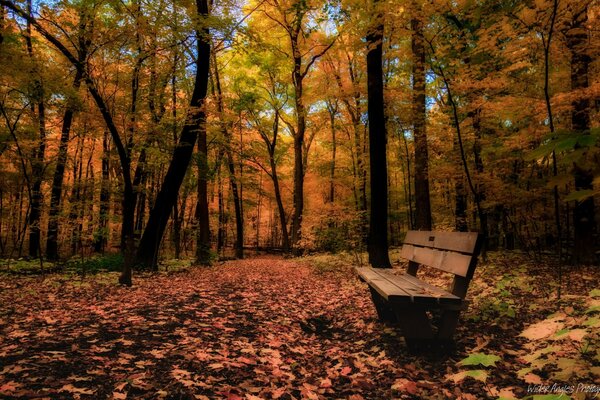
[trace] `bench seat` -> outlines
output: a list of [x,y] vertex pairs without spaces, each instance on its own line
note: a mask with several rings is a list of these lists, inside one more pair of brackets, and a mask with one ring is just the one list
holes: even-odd
[[449,292],[418,279],[411,275],[406,274],[396,275],[392,271],[384,269],[377,269],[368,267],[364,267],[355,269],[361,279],[372,287],[387,301],[396,305],[407,304],[429,306],[438,306],[441,308],[448,308],[444,306],[460,306],[463,302],[461,298]]

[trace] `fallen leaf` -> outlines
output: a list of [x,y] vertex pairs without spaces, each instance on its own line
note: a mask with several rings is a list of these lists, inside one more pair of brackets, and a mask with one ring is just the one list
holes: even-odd
[[391,388],[394,390],[401,392],[404,392],[412,394],[416,394],[417,390],[417,384],[413,381],[404,378],[400,378],[395,381]]
[[464,380],[465,378],[470,377],[477,380],[484,382],[488,379],[488,372],[484,370],[469,370],[467,371],[463,371],[453,374],[446,376],[446,380],[454,381],[454,383],[458,383]]

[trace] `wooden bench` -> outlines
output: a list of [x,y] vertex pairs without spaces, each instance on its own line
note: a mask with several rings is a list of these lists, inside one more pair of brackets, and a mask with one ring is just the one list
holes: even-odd
[[[481,246],[481,235],[474,232],[448,232],[408,231],[400,255],[409,261],[406,273],[399,275],[393,274],[391,269],[373,268],[356,268],[359,277],[369,285],[374,304],[381,322],[395,322],[399,324],[408,346],[413,350],[432,346],[453,347],[453,336],[458,322],[460,311],[466,308],[465,296],[476,267],[477,259]],[[449,290],[445,290],[419,280],[416,276],[420,266],[432,267],[455,275]],[[434,315],[440,319],[434,326],[428,314]]]

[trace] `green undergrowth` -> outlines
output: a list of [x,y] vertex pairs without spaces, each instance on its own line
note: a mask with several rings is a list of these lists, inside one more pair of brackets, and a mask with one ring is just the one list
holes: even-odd
[[74,257],[64,261],[55,262],[41,261],[38,259],[19,259],[15,260],[9,259],[0,259],[0,272],[21,275],[32,275],[54,273],[77,274],[95,274],[103,272],[115,272],[121,270],[123,262],[123,256],[117,253],[113,254],[96,255],[89,257]]

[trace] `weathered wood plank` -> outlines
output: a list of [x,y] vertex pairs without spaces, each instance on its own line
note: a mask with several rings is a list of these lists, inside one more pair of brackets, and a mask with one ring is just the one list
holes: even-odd
[[400,287],[391,282],[386,278],[377,273],[374,268],[355,268],[360,277],[373,288],[384,298],[389,301],[402,302],[411,302],[411,295]]
[[408,231],[404,243],[424,247],[434,248],[440,250],[445,250],[471,254],[475,253],[478,236],[478,233],[474,232],[443,232],[421,231]]
[[406,274],[398,275],[393,274],[391,270],[367,268],[356,268],[359,275],[384,298],[389,301],[396,303],[413,303],[419,305],[460,305],[461,301],[460,297],[454,295],[435,286],[419,280],[416,278]]
[[[459,304],[462,302],[461,298],[440,288],[418,279],[417,278],[407,274],[395,275],[390,271],[381,270],[377,272],[404,290],[411,294],[414,298],[413,302],[416,303],[421,302],[437,304]],[[432,300],[421,300],[427,298]]]
[[462,276],[467,276],[471,262],[473,256],[447,251],[442,251],[430,248],[420,247],[414,246],[409,244],[405,244],[402,249],[401,255],[408,260],[424,265]]

